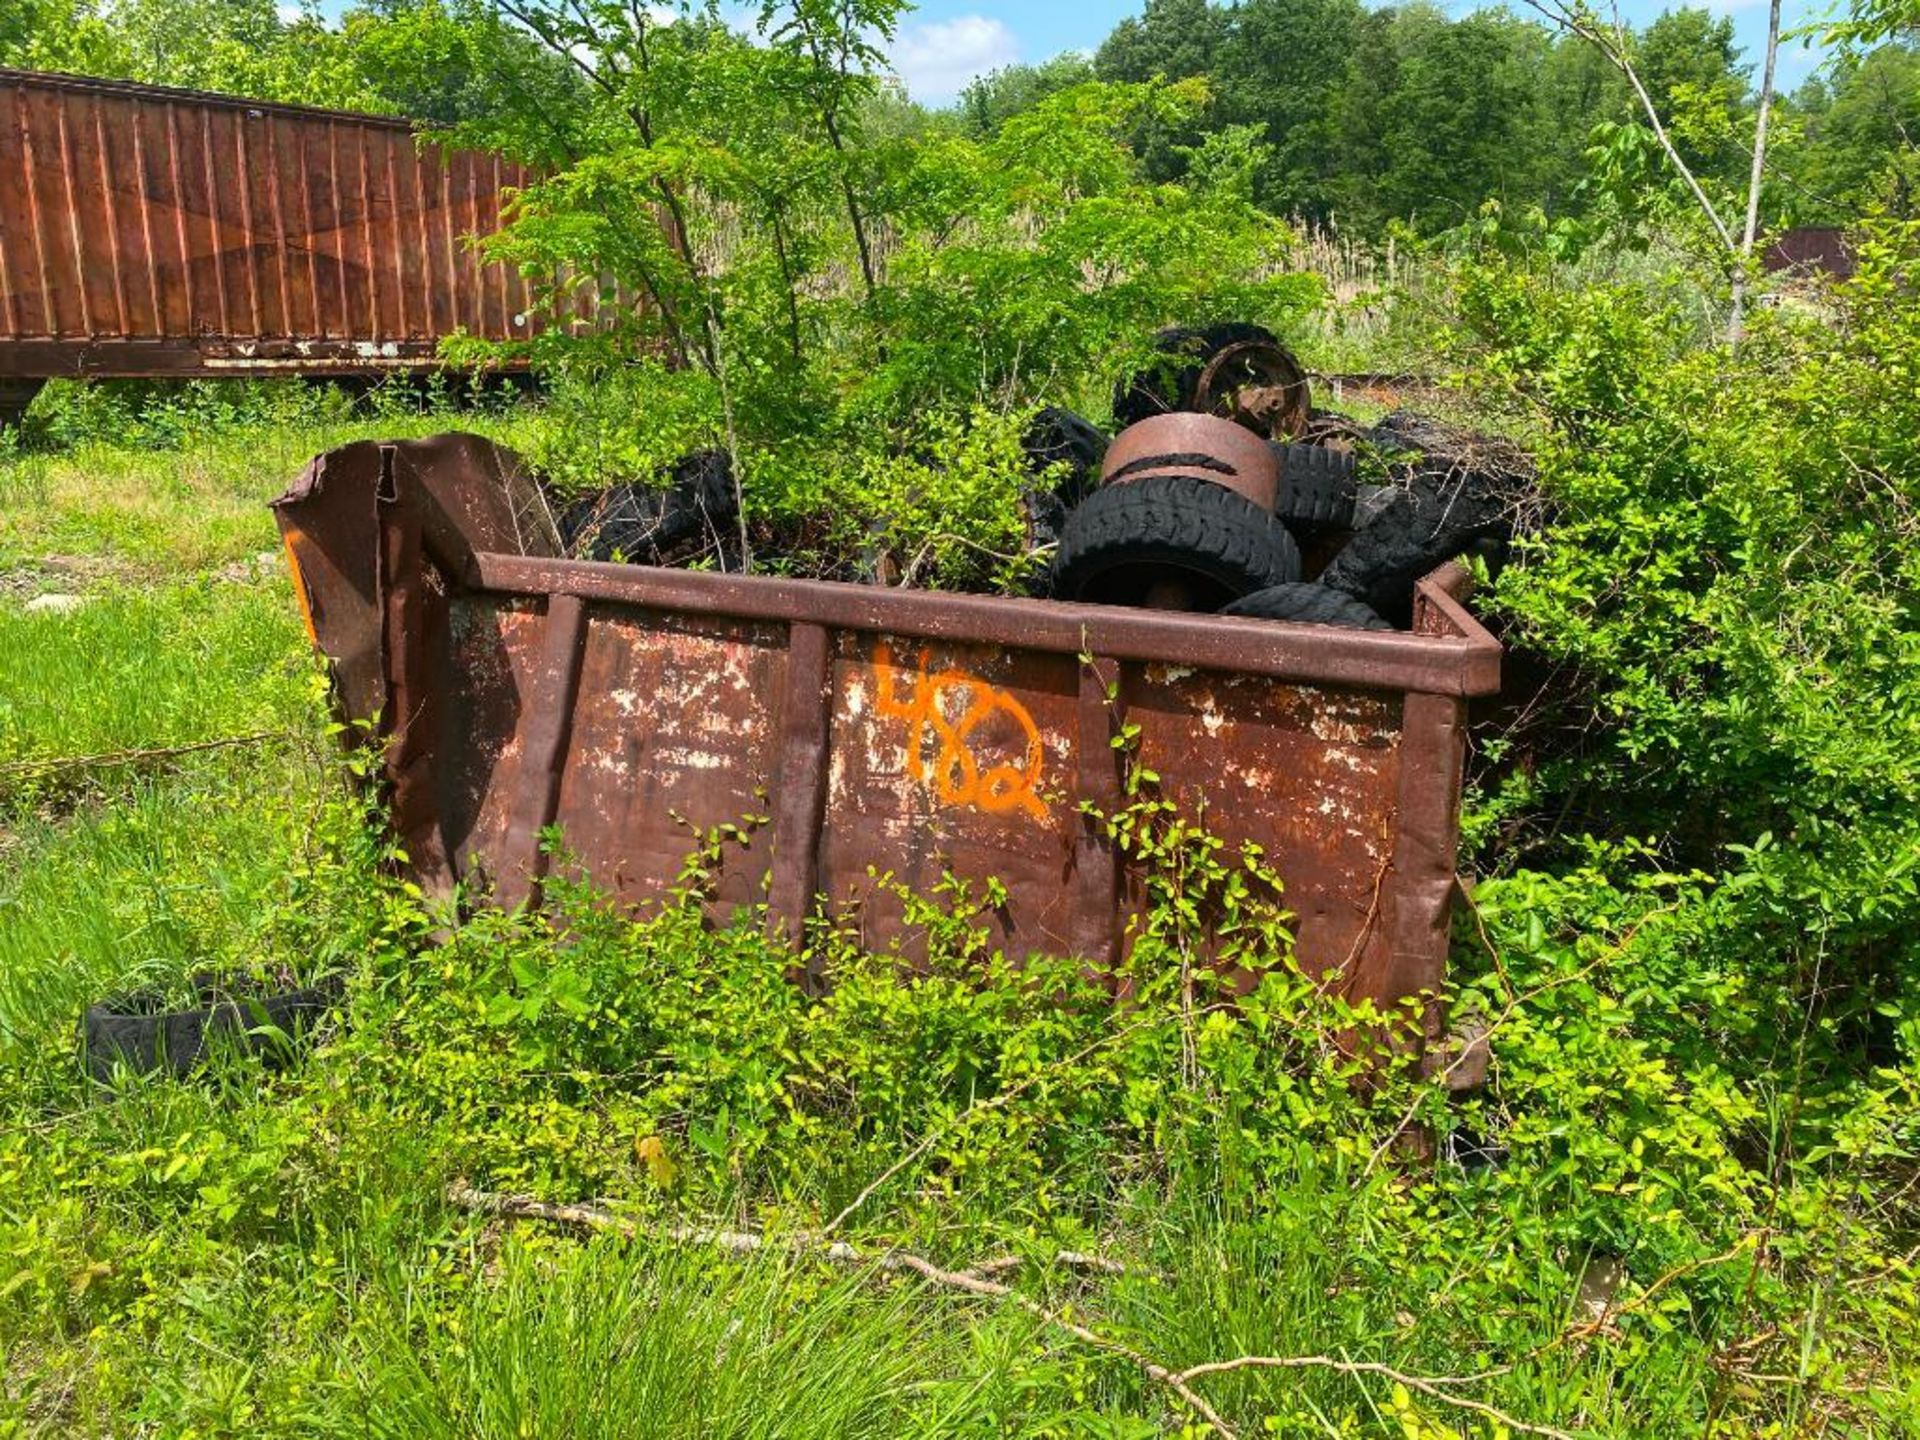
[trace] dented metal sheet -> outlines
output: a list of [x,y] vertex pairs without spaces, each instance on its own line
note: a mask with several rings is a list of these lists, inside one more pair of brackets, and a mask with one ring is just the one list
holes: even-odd
[[1302,964],[1353,994],[1388,1003],[1436,989],[1442,977],[1454,866],[1466,698],[1497,689],[1500,649],[1456,600],[1465,576],[1453,569],[1422,582],[1411,635],[561,560],[514,457],[470,436],[425,441],[349,447],[320,458],[277,508],[317,646],[333,659],[341,707],[382,734],[395,823],[421,884],[511,905],[538,898],[548,824],[600,884],[636,906],[674,882],[703,830],[738,825],[748,843],[728,847],[715,898],[720,909],[759,905],[788,932],[821,909],[851,922],[876,947],[904,937],[895,885],[927,890],[947,875],[1000,881],[1008,898],[991,916],[995,941],[1013,955],[1044,950],[1113,969],[1137,895],[1084,801],[1111,810],[1121,794],[1115,726],[1138,725],[1140,759],[1220,836],[1258,842],[1287,884]]

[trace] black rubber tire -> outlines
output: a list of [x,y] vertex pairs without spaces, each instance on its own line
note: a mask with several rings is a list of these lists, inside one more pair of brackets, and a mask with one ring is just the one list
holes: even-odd
[[274,1061],[286,1058],[285,1048],[274,1036],[253,1033],[265,1022],[297,1044],[310,1034],[339,998],[339,986],[326,984],[215,1002],[198,1008],[156,1013],[146,996],[120,996],[89,1007],[81,1021],[81,1053],[86,1070],[95,1081],[110,1082],[120,1068],[141,1075],[165,1072],[177,1078],[187,1077],[215,1046]]
[[1447,560],[1484,545],[1491,560],[1504,559],[1507,524],[1498,506],[1473,495],[1439,489],[1425,477],[1416,476],[1408,488],[1392,488],[1380,501],[1370,518],[1318,577],[1321,583],[1354,596],[1394,623],[1409,623],[1415,583]]
[[600,561],[623,560],[629,563],[657,563],[674,558],[690,546],[703,546],[711,539],[730,536],[738,517],[738,499],[733,485],[730,458],[725,450],[709,449],[685,454],[671,466],[666,487],[619,484],[575,502],[562,512],[559,526],[564,546],[574,558]]
[[1379,631],[1392,630],[1391,626],[1370,608],[1346,593],[1314,583],[1293,583],[1271,587],[1244,597],[1228,605],[1220,612],[1224,615]]
[[[1108,442],[1106,435],[1078,414],[1059,406],[1048,406],[1038,411],[1023,437],[1023,448],[1030,470],[1030,478],[1022,487],[1021,499],[1030,550],[1056,545],[1069,511],[1097,487]],[[1046,470],[1064,464],[1065,472],[1039,479]]]
[[1351,454],[1323,446],[1285,442],[1269,442],[1281,474],[1276,503],[1276,515],[1297,535],[1308,536],[1352,528],[1357,486],[1355,462]]
[[1388,485],[1362,483],[1356,487],[1356,497],[1351,528],[1357,531],[1372,523],[1391,503],[1396,487]]
[[1300,554],[1293,538],[1275,517],[1235,492],[1208,479],[1181,475],[1151,477],[1137,482],[1100,488],[1072,512],[1063,527],[1050,590],[1057,599],[1127,605],[1143,605],[1157,586],[1178,582],[1188,590],[1184,609],[1212,611],[1242,595],[1300,578]]
[[0,379],[0,432],[21,426],[26,414],[45,382],[40,379]]
[[1075,504],[1099,484],[1101,467],[1109,442],[1106,435],[1085,418],[1066,408],[1048,405],[1037,411],[1022,439],[1023,450],[1034,472],[1064,463],[1067,469],[1050,488],[1069,505]]
[[1116,387],[1113,411],[1117,430],[1155,415],[1193,409],[1196,388],[1209,360],[1230,345],[1255,341],[1278,345],[1277,337],[1263,327],[1244,323],[1227,323],[1206,327],[1175,327],[1159,331],[1154,338],[1155,349],[1168,359],[1139,372]]

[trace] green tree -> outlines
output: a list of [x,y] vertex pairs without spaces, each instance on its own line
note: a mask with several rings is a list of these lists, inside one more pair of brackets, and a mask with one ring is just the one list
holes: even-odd
[[1729,15],[1715,16],[1701,8],[1685,7],[1663,13],[1633,40],[1631,59],[1684,160],[1697,176],[1712,176],[1744,187],[1751,137],[1748,120],[1749,86]]
[[1629,123],[1633,116],[1634,100],[1624,76],[1593,46],[1574,36],[1549,37],[1541,63],[1536,120],[1540,141],[1540,205],[1549,214],[1577,213],[1587,207],[1583,192],[1590,173],[1589,151],[1595,145],[1595,125]]
[[582,148],[586,118],[585,82],[578,72],[519,28],[503,21],[499,11],[483,0],[372,0],[347,11],[341,23],[341,42],[363,87],[390,111],[444,127],[511,117],[511,125],[497,126],[491,139],[520,159],[550,164]]
[[86,74],[122,74],[130,62],[112,28],[100,17],[92,0],[11,0],[0,8],[0,64],[34,69],[61,70]]
[[1861,56],[1847,57],[1836,63],[1829,76],[1810,81],[1794,98],[1804,123],[1804,138],[1790,162],[1790,203],[1801,220],[1843,224],[1877,204],[1900,219],[1920,214],[1920,48],[1913,43],[1889,43]]
[[[1181,80],[1210,76],[1214,72],[1229,31],[1228,14],[1205,0],[1148,0],[1141,17],[1123,20],[1095,52],[1095,72],[1101,80],[1140,84],[1158,79]],[[1148,174],[1155,179],[1172,179],[1184,171],[1183,152],[1200,143],[1208,123],[1197,113],[1177,131],[1166,129],[1163,122],[1149,120],[1132,142],[1145,161]]]
[[1095,79],[1093,60],[1077,52],[1066,52],[1038,64],[1019,64],[1003,67],[972,81],[963,91],[956,105],[963,123],[971,134],[984,136],[996,133],[1006,120],[1029,109],[1054,93]]
[[1355,37],[1364,13],[1358,0],[1248,0],[1229,11],[1230,25],[1219,47],[1212,74],[1221,124],[1258,127],[1270,153],[1256,180],[1256,197],[1268,208],[1282,214],[1296,213],[1319,219],[1331,214],[1339,157],[1340,94],[1350,82]]
[[1456,23],[1431,4],[1417,3],[1371,14],[1360,30],[1354,69],[1345,93],[1342,162],[1345,216],[1369,228],[1390,220],[1408,221],[1433,232],[1466,222],[1488,198],[1530,203],[1537,196],[1541,169],[1539,135],[1532,122],[1538,110],[1538,29],[1499,12],[1476,13]]
[[1123,19],[1100,46],[1095,57],[1095,68],[1102,79],[1139,83],[1157,78],[1182,79],[1212,73],[1230,27],[1227,14],[1206,0],[1149,0],[1140,17]]

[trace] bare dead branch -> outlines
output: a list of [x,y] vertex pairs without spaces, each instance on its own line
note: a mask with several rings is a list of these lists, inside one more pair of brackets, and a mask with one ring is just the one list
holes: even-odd
[[1741,264],[1735,278],[1732,309],[1728,329],[1729,345],[1737,345],[1743,334],[1745,305],[1748,275],[1756,237],[1765,166],[1770,112],[1773,98],[1781,13],[1781,0],[1771,0],[1761,89],[1758,99],[1746,215],[1739,253]]
[[1588,41],[1627,79],[1638,99],[1657,140],[1730,255],[1738,255],[1738,247],[1733,236],[1690,168],[1681,157],[1658,113],[1657,108],[1633,66],[1621,35],[1608,36],[1581,13],[1564,5],[1558,0],[1523,0],[1526,5],[1553,23]]
[[101,768],[125,764],[135,764],[224,749],[264,744],[277,740],[293,738],[295,732],[284,730],[267,730],[174,746],[124,750],[83,755],[29,759],[0,765],[0,781],[17,776],[57,773],[75,769]]
[[[947,1270],[918,1255],[897,1249],[869,1253],[845,1242],[801,1234],[794,1237],[785,1248],[836,1263],[916,1275],[936,1287],[1008,1302],[1089,1346],[1125,1358],[1151,1380],[1173,1392],[1204,1423],[1227,1440],[1237,1440],[1237,1431],[1174,1371],[1129,1346],[1105,1336],[978,1272]],[[652,1233],[630,1220],[593,1205],[541,1202],[529,1196],[484,1192],[457,1180],[446,1189],[447,1202],[468,1210],[509,1219],[535,1219],[592,1232],[614,1233],[633,1240],[652,1235],[671,1242],[713,1246],[735,1254],[753,1254],[779,1244],[756,1232],[671,1225]]]
[[1323,1370],[1352,1375],[1377,1375],[1444,1404],[1477,1413],[1514,1432],[1544,1436],[1554,1440],[1578,1440],[1570,1432],[1520,1420],[1487,1403],[1452,1392],[1447,1386],[1464,1384],[1477,1377],[1422,1377],[1403,1372],[1380,1362],[1353,1361],[1317,1356],[1247,1356],[1189,1367],[1170,1378],[1185,1383],[1206,1376],[1253,1369]]

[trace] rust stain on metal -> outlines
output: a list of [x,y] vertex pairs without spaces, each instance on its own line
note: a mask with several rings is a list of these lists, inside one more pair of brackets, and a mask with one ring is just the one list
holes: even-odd
[[1148,417],[1124,429],[1110,444],[1102,464],[1102,484],[1130,483],[1158,476],[1196,475],[1227,487],[1264,510],[1274,510],[1280,482],[1279,468],[1270,446],[1240,423],[1214,415],[1179,411]]
[[491,156],[418,146],[408,121],[256,102],[205,93],[0,68],[0,378],[197,375],[276,372],[353,373],[434,365],[439,341],[460,325],[484,339],[524,339],[542,326],[524,279],[512,267],[481,262],[466,242],[499,226],[503,192],[529,184],[529,171]]
[[471,436],[349,447],[319,458],[277,507],[319,648],[332,659],[341,710],[370,719],[405,701],[426,718],[382,721],[397,830],[436,841],[408,852],[421,884],[443,891],[458,885],[507,905],[537,898],[542,864],[532,839],[549,819],[595,882],[635,906],[674,883],[703,830],[734,824],[741,840],[726,847],[713,901],[720,911],[762,906],[773,929],[791,936],[820,906],[855,923],[864,942],[912,956],[915,937],[895,886],[926,891],[948,876],[1000,882],[1007,900],[983,917],[992,942],[1014,957],[1037,950],[1080,957],[1092,971],[1114,974],[1139,893],[1095,813],[1121,804],[1117,726],[1137,727],[1137,756],[1223,840],[1257,843],[1285,882],[1302,966],[1352,995],[1392,1006],[1440,988],[1453,878],[1466,698],[1497,689],[1500,649],[1457,600],[1465,573],[1452,566],[1420,584],[1413,633],[1360,632],[1237,619],[560,560],[515,457]]

